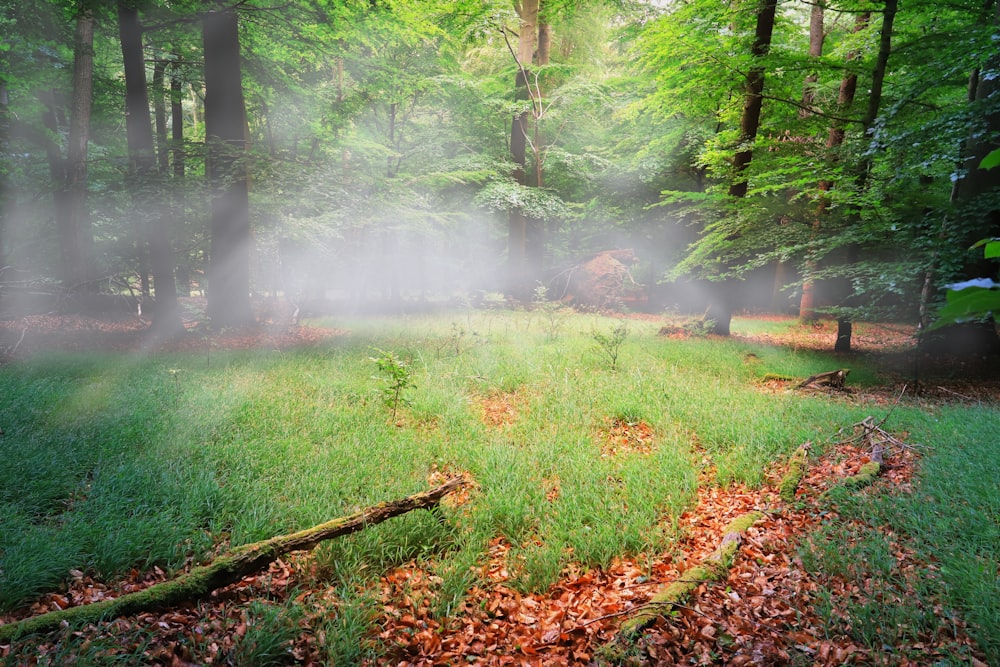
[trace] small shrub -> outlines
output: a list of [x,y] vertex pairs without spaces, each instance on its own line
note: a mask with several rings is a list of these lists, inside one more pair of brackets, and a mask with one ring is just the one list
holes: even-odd
[[564,325],[570,311],[559,302],[550,300],[547,287],[539,282],[533,292],[533,310],[542,314],[544,318],[543,325],[545,329],[546,339],[555,340]]
[[393,420],[396,418],[400,406],[409,405],[409,401],[403,395],[406,390],[415,387],[412,377],[412,370],[408,363],[398,358],[392,351],[377,350],[379,356],[370,358],[376,365],[381,375],[380,379],[385,383],[380,392],[384,402],[392,411]]
[[628,326],[626,322],[621,321],[607,333],[595,329],[591,331],[591,336],[598,346],[607,356],[610,359],[612,372],[617,370],[617,363],[619,356],[621,347],[628,335]]

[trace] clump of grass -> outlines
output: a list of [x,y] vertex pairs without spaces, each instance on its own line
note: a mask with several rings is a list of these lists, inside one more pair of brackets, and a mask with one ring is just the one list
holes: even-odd
[[337,587],[336,604],[324,608],[321,620],[316,628],[316,632],[322,639],[321,649],[329,665],[358,665],[378,657],[377,647],[372,640],[365,638],[371,634],[377,617],[378,609],[377,600],[368,589],[355,582],[349,582]]
[[303,609],[293,604],[277,604],[261,600],[252,600],[246,611],[246,619],[247,631],[238,641],[228,657],[230,663],[250,667],[273,667],[295,663],[295,659],[291,651],[292,643],[302,631],[298,623],[303,616]]

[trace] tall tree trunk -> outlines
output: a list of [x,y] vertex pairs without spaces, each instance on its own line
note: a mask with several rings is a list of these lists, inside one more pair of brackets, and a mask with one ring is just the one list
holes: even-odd
[[164,195],[162,177],[157,171],[154,143],[149,111],[149,104],[142,39],[142,30],[137,9],[122,0],[118,2],[119,33],[121,39],[126,89],[126,129],[131,177],[133,181],[132,191],[136,217],[141,219],[147,215],[146,222],[154,296],[153,331],[159,335],[173,335],[182,331],[173,272],[173,255],[167,228],[169,218],[163,199]]
[[[808,56],[815,61],[822,56],[825,38],[824,19],[824,9],[820,3],[812,4],[810,15]],[[780,259],[775,262],[775,269],[771,300],[771,310],[777,312],[785,312],[788,303],[782,303],[781,293],[784,288],[790,272],[787,260]],[[804,78],[799,118],[806,119],[814,114],[810,109],[815,105],[815,88],[818,81],[818,75],[815,70],[811,70]],[[787,218],[782,217],[782,225],[787,224]],[[803,292],[807,286],[803,284]]]
[[[865,113],[862,119],[862,127],[866,136],[874,125],[881,105],[883,86],[891,50],[893,26],[898,7],[898,0],[885,0],[879,38],[879,46],[872,74],[872,80]],[[838,318],[838,330],[834,350],[838,352],[850,352],[852,343],[852,318],[846,315]],[[868,175],[871,165],[869,157],[860,163],[857,170],[856,181],[858,191],[863,191],[867,186]],[[853,245],[848,247],[847,264],[853,264],[856,260],[859,250]]]
[[169,170],[169,142],[167,132],[165,96],[166,92],[164,87],[165,71],[168,63],[162,60],[158,60],[154,63],[152,83],[155,134],[157,151],[156,152],[158,169],[160,174],[165,176]]
[[[11,222],[14,218],[16,207],[16,196],[13,181],[7,169],[0,169],[0,278],[7,264],[8,247],[11,231]],[[9,96],[6,84],[0,81],[0,155],[6,160],[10,152],[10,129],[11,113],[9,109]]]
[[764,66],[758,61],[769,52],[776,16],[777,0],[760,0],[758,7],[754,41],[751,50],[752,56],[757,60],[747,74],[745,100],[741,116],[739,142],[733,164],[733,180],[729,188],[729,195],[738,198],[746,197],[748,187],[748,183],[745,173],[752,160],[754,143],[759,129],[763,98],[764,80]]
[[215,5],[203,17],[203,34],[205,91],[205,116],[208,176],[211,193],[211,228],[207,314],[217,327],[244,326],[254,323],[250,299],[250,265],[251,235],[249,215],[245,100],[242,87],[238,17],[235,8]]
[[[532,287],[543,278],[545,246],[545,220],[528,216],[526,222],[526,250],[525,254],[528,283],[528,288]],[[534,101],[533,108],[535,112],[532,118],[532,140],[530,144],[532,168],[526,183],[532,187],[541,188],[545,187],[543,139],[541,135],[541,120],[538,116],[542,108],[542,92],[540,84],[536,78],[533,88]],[[537,37],[534,63],[539,69],[549,64],[551,49],[551,27],[542,13],[544,3],[540,0]]]
[[[183,183],[185,177],[186,165],[184,142],[183,82],[176,72],[171,78],[170,86],[171,116],[171,136],[170,147],[173,181],[171,205],[171,216],[175,223],[177,229],[183,229],[186,204]],[[175,283],[178,287],[179,294],[190,297],[190,284],[189,257],[185,256],[179,261],[175,261]]]
[[[516,59],[517,71],[515,77],[515,99],[520,102],[531,100],[530,82],[529,78],[537,43],[539,0],[523,0],[519,3],[515,2],[520,19]],[[527,254],[529,217],[522,211],[517,209],[509,211],[508,270],[508,291],[518,298],[526,298],[529,291]],[[527,162],[528,128],[531,111],[526,109],[514,115],[511,126],[510,149],[511,160],[515,166],[512,176],[521,187],[527,185]]]
[[[809,42],[808,56],[812,59],[818,59],[822,56],[825,39],[824,16],[824,10],[823,3],[812,3],[810,13]],[[818,81],[818,74],[812,70],[804,79],[802,102],[802,108],[799,115],[804,119],[812,115],[809,109],[815,102],[815,86]]]
[[[733,176],[728,192],[732,198],[744,198],[748,191],[747,170],[753,158],[753,147],[760,125],[763,99],[764,79],[764,66],[760,60],[769,52],[776,16],[777,0],[758,0],[754,41],[750,51],[756,61],[747,74],[743,110],[741,115],[739,141],[733,163]],[[705,318],[713,323],[713,333],[728,336],[734,307],[734,298],[731,281],[725,281],[714,286],[713,295]]]
[[[815,282],[813,275],[818,267],[815,259],[807,258],[805,263],[803,284],[799,308],[799,317],[801,322],[808,322],[816,319]],[[842,78],[838,94],[837,107],[838,115],[843,116],[854,103],[857,85],[857,73],[848,69]],[[822,220],[828,211],[829,201],[826,195],[835,184],[827,178],[817,183],[820,194],[817,205],[816,216],[813,222],[813,237],[817,235],[822,225]],[[843,121],[833,121],[829,129],[826,144],[827,153],[835,160],[835,152],[843,143],[845,136],[845,130]],[[857,33],[865,28],[870,20],[870,12],[857,15],[853,32]],[[848,65],[859,57],[855,51],[847,54]]]
[[75,42],[73,84],[67,154],[67,171],[68,211],[69,219],[65,221],[68,250],[63,256],[74,283],[92,290],[96,285],[96,274],[93,237],[87,200],[87,169],[89,134],[93,89],[94,30],[95,24],[93,10],[84,6],[78,15]]
[[[799,308],[799,317],[801,322],[810,322],[816,319],[814,282],[810,274],[815,271],[815,262],[807,258],[803,274],[803,280]],[[821,4],[817,3],[812,5],[810,14],[809,45],[808,56],[812,59],[819,59],[822,55],[825,40],[824,17],[824,10]],[[815,103],[815,86],[819,78],[815,71],[810,71],[805,78],[803,84],[802,107],[799,113],[800,118],[808,118],[814,114],[809,110]],[[775,295],[782,285],[776,283],[779,277],[783,278],[785,271],[784,263],[780,261],[776,273]],[[818,226],[814,222],[813,229],[815,234]],[[772,298],[772,302],[776,302],[777,298]]]

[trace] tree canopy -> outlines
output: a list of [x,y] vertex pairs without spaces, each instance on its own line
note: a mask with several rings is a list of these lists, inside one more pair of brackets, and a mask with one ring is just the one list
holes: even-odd
[[[514,2],[388,0],[194,1],[0,0],[0,211],[0,303],[27,305],[24,294],[130,293],[169,320],[178,294],[207,293],[220,326],[249,321],[249,298],[277,294],[292,300],[433,300],[504,291],[523,297],[536,282],[561,297],[573,268],[598,252],[631,247],[639,262],[632,270],[649,308],[703,311],[718,293],[739,307],[851,319],[906,319],[930,326],[951,285],[972,279],[992,290],[997,268],[974,243],[1000,236],[999,170],[982,160],[999,146],[997,4],[977,1],[806,0]],[[990,300],[981,308],[946,313],[950,323],[992,315]]]

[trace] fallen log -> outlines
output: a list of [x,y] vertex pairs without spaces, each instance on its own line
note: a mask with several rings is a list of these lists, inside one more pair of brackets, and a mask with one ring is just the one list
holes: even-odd
[[684,571],[678,579],[653,595],[649,602],[639,608],[637,612],[622,624],[618,639],[628,641],[654,622],[658,617],[667,615],[672,611],[674,606],[683,603],[694,590],[701,584],[725,578],[745,532],[764,515],[760,512],[752,511],[738,517],[729,523],[725,529],[721,543],[713,552],[697,565]]
[[779,486],[779,494],[781,499],[785,502],[790,502],[794,501],[798,487],[806,472],[808,461],[808,453],[812,443],[806,442],[797,449],[789,461],[788,469]]
[[371,506],[358,512],[300,531],[237,547],[206,565],[197,567],[173,580],[160,583],[143,590],[95,603],[47,613],[0,626],[0,643],[25,635],[52,631],[66,624],[88,623],[172,607],[179,603],[203,598],[215,590],[237,582],[249,575],[262,569],[286,553],[311,550],[323,541],[353,533],[416,509],[427,509],[437,506],[443,497],[464,484],[463,478],[454,478],[435,488],[400,499]]
[[804,380],[796,387],[797,389],[808,388],[816,388],[827,387],[832,389],[843,390],[845,389],[847,375],[848,375],[851,369],[839,369],[813,375]]

